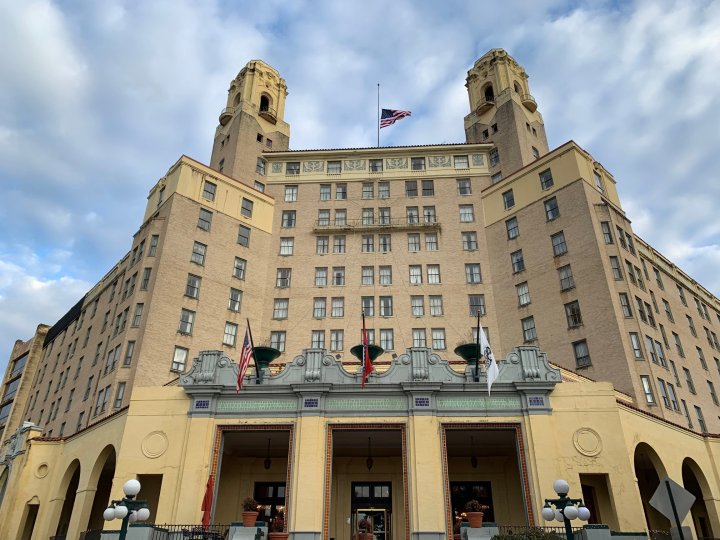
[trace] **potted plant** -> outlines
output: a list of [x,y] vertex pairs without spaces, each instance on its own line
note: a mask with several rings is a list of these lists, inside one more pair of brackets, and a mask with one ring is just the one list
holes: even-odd
[[288,536],[288,532],[285,531],[285,518],[283,510],[279,510],[274,519],[271,525],[269,534],[268,535],[269,540],[287,540]]
[[248,497],[243,500],[242,505],[243,510],[242,517],[243,527],[254,527],[257,519],[258,513],[258,503],[252,497]]
[[483,512],[489,508],[487,505],[483,505],[475,499],[471,499],[466,503],[465,508],[467,515],[468,523],[471,528],[478,528],[482,527],[483,518],[484,514]]
[[358,540],[374,540],[374,534],[372,531],[372,526],[370,522],[367,517],[363,517],[357,524],[359,531]]

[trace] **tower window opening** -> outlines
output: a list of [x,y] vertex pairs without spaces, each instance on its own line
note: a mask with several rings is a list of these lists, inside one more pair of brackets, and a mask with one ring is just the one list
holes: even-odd
[[486,101],[493,102],[494,100],[494,93],[492,85],[487,85],[484,91],[484,96]]
[[264,95],[262,95],[260,99],[260,111],[268,111],[270,107],[270,102],[268,97]]
[[514,89],[516,93],[521,94],[522,94],[522,90],[520,86],[517,82],[514,82]]

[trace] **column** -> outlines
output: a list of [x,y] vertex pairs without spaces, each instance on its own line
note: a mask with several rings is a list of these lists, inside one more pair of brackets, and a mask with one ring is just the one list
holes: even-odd
[[412,540],[445,540],[447,527],[446,518],[445,482],[443,476],[443,460],[440,436],[440,426],[436,416],[411,416],[407,432],[408,442],[407,447],[408,477],[409,521]]
[[318,416],[306,416],[299,418],[296,428],[293,454],[292,475],[291,482],[292,490],[288,508],[289,518],[288,528],[290,540],[321,540],[324,523],[325,484],[329,480],[331,457],[327,455],[325,420]]

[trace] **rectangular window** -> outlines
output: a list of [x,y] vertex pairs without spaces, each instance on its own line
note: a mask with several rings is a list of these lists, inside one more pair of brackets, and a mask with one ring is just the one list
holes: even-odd
[[[129,366],[132,364],[132,360],[134,353],[135,341],[128,341],[124,358],[123,362],[123,366]],[[79,369],[76,373],[76,378],[79,373]]]
[[388,207],[382,207],[378,209],[379,225],[391,225],[391,209]]
[[686,315],[686,317],[689,329],[691,333],[694,337],[697,337],[697,333],[692,319],[689,315]]
[[315,267],[315,287],[323,287],[327,286],[328,271],[327,267]]
[[265,175],[266,173],[266,162],[263,158],[258,157],[256,161],[256,171],[258,174]]
[[289,256],[293,255],[294,245],[294,237],[280,237],[280,250],[279,254],[282,256]]
[[431,295],[428,297],[429,301],[430,315],[433,316],[442,316],[444,313],[443,303],[443,299],[441,295]]
[[325,348],[325,330],[313,330],[311,333],[311,348]]
[[683,367],[683,371],[688,389],[692,394],[696,394],[696,392],[690,371],[687,368]]
[[390,296],[379,296],[379,301],[380,317],[391,317],[393,314],[393,298]]
[[370,266],[363,266],[361,269],[361,285],[374,285],[374,267]]
[[418,285],[422,284],[422,269],[421,265],[409,265],[409,283],[412,285]]
[[144,304],[140,303],[139,302],[136,306],[135,311],[133,316],[132,327],[139,327],[140,325]]
[[187,309],[181,309],[181,315],[179,325],[178,332],[182,334],[192,334],[193,324],[194,324],[195,312]]
[[[298,185],[286,185],[284,189],[284,198],[285,202],[296,202],[298,195]],[[290,174],[299,174],[299,163],[297,172],[293,173],[287,173]]]
[[680,336],[674,332],[672,334],[673,336],[677,351],[679,356],[683,358],[685,357],[684,351],[680,338]]
[[209,231],[211,227],[212,217],[213,216],[212,212],[203,208],[200,208],[198,221],[197,226],[199,228],[206,231]]
[[206,200],[213,201],[215,200],[216,191],[217,187],[213,182],[205,181],[203,185],[203,191],[202,195]]
[[596,189],[600,192],[604,194],[604,186],[603,181],[601,176],[597,171],[593,171],[594,180]]
[[270,343],[271,347],[276,349],[281,352],[285,352],[286,332],[284,331],[273,331],[270,335]]
[[290,287],[291,283],[291,275],[292,269],[288,268],[278,268],[276,272],[276,288],[286,288]]
[[408,233],[408,252],[415,252],[420,251],[421,247],[420,246],[420,235],[416,233]]
[[345,286],[345,267],[333,267],[333,274],[332,278],[333,280],[332,284],[336,286]]
[[223,344],[233,347],[236,345],[238,325],[230,322],[226,322],[224,331]]
[[425,247],[427,251],[438,251],[439,247],[438,242],[438,238],[437,233],[425,233]]
[[642,386],[646,401],[649,404],[655,404],[654,394],[653,393],[649,377],[645,375],[640,376]]
[[149,266],[143,269],[143,274],[140,289],[143,290],[147,290],[148,288],[152,270]]
[[120,382],[118,385],[113,405],[113,408],[117,409],[121,407],[124,396],[126,384],[125,382]]
[[709,369],[708,368],[704,354],[701,348],[700,347],[696,347],[696,351],[702,368],[707,371]]
[[379,284],[387,286],[388,285],[392,285],[392,266],[379,266]]
[[582,325],[582,318],[578,300],[565,304],[565,311],[567,322],[569,328],[574,328]]
[[648,322],[647,315],[645,309],[644,304],[640,298],[636,296],[635,298],[636,302],[637,310],[639,317],[642,321],[647,323]]
[[668,397],[667,390],[664,379],[657,378],[659,393],[662,399],[663,403],[665,407],[669,408],[671,407],[669,398]]
[[316,253],[319,255],[326,255],[329,251],[329,236],[318,236],[316,239]]
[[389,351],[394,350],[394,340],[393,329],[380,329],[380,345],[385,351]]
[[424,197],[429,196],[434,196],[434,180],[430,179],[426,179],[428,180],[422,180],[422,194]]
[[345,183],[339,183],[337,184],[336,185],[336,197],[335,195],[336,200],[346,200],[347,198],[347,184]]
[[554,184],[552,174],[550,169],[548,169],[539,173],[539,177],[541,188],[542,190],[546,190],[551,188]]
[[454,156],[454,167],[457,169],[468,169],[469,167],[468,155],[461,155],[459,156]]
[[342,351],[344,347],[344,331],[340,329],[338,330],[330,330],[330,351]]
[[251,230],[250,228],[240,224],[238,234],[237,243],[242,246],[248,247],[249,246]]
[[515,203],[514,199],[513,190],[511,189],[502,193],[503,203],[506,210],[511,208],[514,207]]
[[313,305],[313,317],[316,319],[322,319],[326,317],[326,298],[322,297],[318,298],[314,298]]
[[243,197],[241,205],[241,215],[248,218],[252,218],[254,203],[252,201]]
[[634,357],[638,359],[643,359],[643,354],[641,344],[638,334],[632,332],[629,334]]
[[563,255],[568,252],[563,230],[558,233],[551,235],[551,240],[553,252],[554,256],[559,256]]
[[480,294],[472,294],[468,295],[469,315],[476,317],[479,313],[482,317],[486,314],[486,310],[485,301],[484,295]]
[[522,250],[518,250],[511,253],[511,264],[513,273],[517,273],[521,272],[525,270],[524,260]]
[[331,199],[331,185],[329,184],[320,184],[319,189],[319,199],[322,201],[327,201]]
[[441,284],[440,267],[441,266],[432,264],[433,265],[427,265],[427,280],[428,284]]
[[412,316],[416,317],[420,317],[424,316],[424,296],[411,296],[411,312]]
[[630,233],[625,232],[628,248],[631,254],[635,255],[636,254],[635,250],[632,235],[631,237]]
[[289,303],[289,299],[285,298],[274,298],[273,313],[273,319],[279,320],[288,318]]
[[381,159],[370,159],[369,162],[369,168],[370,172],[382,172],[383,170],[383,160]]
[[[287,162],[286,165],[286,175],[299,175],[300,173],[300,162]],[[285,201],[288,201],[287,197]]]
[[431,224],[436,223],[437,219],[436,218],[436,212],[434,206],[423,206],[424,224]]
[[374,297],[370,296],[361,297],[361,304],[362,312],[365,316],[370,317],[374,317]]
[[670,399],[671,404],[671,408],[676,411],[679,411],[679,406],[674,386],[670,383],[667,383],[667,389],[668,395]]
[[243,293],[240,289],[230,288],[229,298],[228,305],[228,309],[235,312],[239,312],[241,308],[242,297]]
[[286,210],[282,212],[282,219],[281,224],[282,228],[294,228],[296,225],[296,210]]
[[467,196],[472,194],[471,181],[467,178],[462,179],[456,179],[457,187],[457,194],[460,196]]
[[337,235],[333,237],[333,253],[341,254],[346,252],[346,235]]
[[614,243],[610,225],[609,222],[604,221],[600,223],[603,235],[604,243],[607,244],[612,244]]
[[391,251],[391,234],[378,234],[378,251],[381,253],[386,253]]
[[247,262],[246,260],[239,257],[235,257],[234,264],[233,272],[233,276],[242,280],[246,279],[245,278],[245,274]]
[[202,266],[204,264],[207,248],[207,246],[203,244],[198,242],[194,242],[191,258],[191,262],[195,263]]
[[378,185],[378,198],[382,199],[386,199],[390,198],[390,186],[389,182],[379,182]]
[[660,271],[655,267],[653,267],[653,271],[655,275],[655,279],[658,286],[661,290],[664,290],[664,286]]
[[466,283],[471,284],[477,284],[482,283],[481,268],[479,263],[466,263],[465,265]]
[[439,328],[431,328],[432,344],[432,348],[435,350],[445,350],[446,348],[445,329]]
[[531,301],[529,289],[527,282],[524,282],[516,285],[516,292],[518,299],[518,305],[523,306],[530,305]]
[[331,316],[337,318],[344,317],[344,297],[333,297],[331,304]]
[[342,169],[342,165],[341,161],[337,160],[338,161],[328,161],[327,164],[327,173],[330,174],[341,174]]
[[411,170],[425,170],[425,158],[423,157],[412,157],[411,160]]
[[500,171],[497,172],[491,175],[491,182],[493,185],[501,181],[502,179],[502,172]]
[[412,329],[413,347],[426,347],[427,343],[426,342],[426,333],[425,329]]
[[174,354],[171,367],[171,371],[180,372],[184,372],[187,362],[189,351],[187,348],[179,347],[175,346]]
[[672,312],[671,307],[668,301],[664,299],[662,299],[667,318],[672,322],[674,322],[674,318]]
[[559,268],[558,272],[560,283],[561,291],[566,291],[575,288],[574,280],[571,267],[570,265],[566,265]]
[[544,202],[544,205],[546,216],[547,221],[551,221],[557,219],[560,215],[558,206],[556,198],[552,197]]
[[159,241],[159,235],[152,235],[150,244],[148,252],[148,256],[155,256],[156,254],[157,249]]
[[463,250],[468,251],[476,251],[478,248],[477,240],[477,236],[476,232],[461,232],[462,240]]
[[361,250],[364,253],[370,253],[374,252],[374,235],[362,235],[361,240],[362,241]]
[[591,365],[591,359],[589,353],[589,349],[586,340],[582,340],[573,343],[573,347],[576,363],[577,368],[587,367]]
[[374,195],[374,186],[372,182],[366,182],[362,184],[362,199],[373,199]]
[[500,161],[499,152],[497,148],[493,148],[489,153],[489,163],[490,167],[493,167],[499,164]]
[[412,206],[414,207],[406,207],[406,216],[408,224],[415,224],[419,223],[419,214],[418,207]]
[[618,257],[614,256],[610,256],[609,261],[610,259],[610,264],[612,273],[615,280],[621,280],[623,279],[621,267]]
[[519,227],[518,222],[516,217],[513,217],[505,221],[506,226],[507,236],[508,240],[514,239],[519,236]]
[[534,317],[530,317],[524,318],[521,321],[524,342],[530,342],[536,340],[537,338],[536,330],[534,321]]
[[708,431],[707,430],[703,414],[701,408],[698,406],[694,406],[695,411],[698,423],[698,426],[701,433],[705,433]]
[[678,293],[680,299],[682,304],[687,307],[687,303],[683,288],[681,285],[677,285]]
[[257,191],[261,192],[265,192],[265,184],[256,180],[254,183],[254,187]]

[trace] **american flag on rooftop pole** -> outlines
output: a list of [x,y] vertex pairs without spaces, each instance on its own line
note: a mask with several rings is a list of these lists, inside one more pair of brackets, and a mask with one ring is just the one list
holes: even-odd
[[410,111],[395,110],[387,109],[382,109],[379,127],[382,128],[387,127],[393,124],[397,121],[403,118],[412,115]]
[[236,394],[240,391],[245,374],[251,359],[254,358],[251,336],[250,332],[249,321],[248,322],[244,339],[240,357],[238,376],[236,387]]

